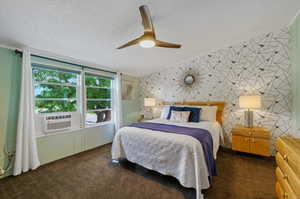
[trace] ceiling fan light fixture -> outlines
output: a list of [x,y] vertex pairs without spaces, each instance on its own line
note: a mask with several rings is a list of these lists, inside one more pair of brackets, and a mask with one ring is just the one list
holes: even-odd
[[139,45],[144,48],[151,48],[155,46],[155,41],[151,40],[143,40],[139,42]]
[[146,5],[143,5],[139,7],[140,14],[142,19],[142,23],[144,28],[144,34],[137,38],[128,42],[117,48],[117,49],[121,49],[138,44],[142,47],[145,48],[159,47],[166,48],[180,48],[181,46],[180,44],[176,44],[158,40],[156,38],[155,31],[153,26],[149,9]]

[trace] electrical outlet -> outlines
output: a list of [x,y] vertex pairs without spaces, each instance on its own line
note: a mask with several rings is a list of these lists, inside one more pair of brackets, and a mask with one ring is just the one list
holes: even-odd
[[2,168],[0,168],[0,176],[4,175],[5,174],[5,170]]

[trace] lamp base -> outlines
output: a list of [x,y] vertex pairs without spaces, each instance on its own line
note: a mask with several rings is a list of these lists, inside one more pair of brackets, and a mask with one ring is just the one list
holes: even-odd
[[147,120],[152,119],[153,119],[153,112],[151,107],[146,107],[144,114],[144,119],[149,119]]
[[244,126],[247,128],[252,128],[253,126],[253,111],[247,110],[249,111],[245,111],[244,114]]

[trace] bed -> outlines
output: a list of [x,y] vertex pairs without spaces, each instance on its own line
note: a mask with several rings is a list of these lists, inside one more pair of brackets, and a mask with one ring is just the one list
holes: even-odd
[[[140,165],[148,169],[157,171],[162,174],[172,176],[178,179],[182,186],[196,189],[197,199],[202,199],[203,196],[200,190],[210,188],[210,175],[205,152],[205,148],[202,148],[203,144],[193,137],[188,135],[175,133],[163,133],[157,129],[147,129],[134,126],[127,126],[122,128],[117,132],[112,145],[112,159],[115,161],[124,158],[132,162]],[[162,125],[176,126],[179,128],[199,129],[208,131],[211,136],[213,145],[212,149],[213,153],[213,158],[216,159],[220,142],[223,138],[222,133],[222,114],[224,107],[224,102],[181,102],[177,103],[171,103],[177,106],[217,106],[216,117],[216,121],[206,121],[181,123],[175,122],[165,119],[157,119],[146,121],[155,126]],[[163,104],[171,104],[166,102]]]

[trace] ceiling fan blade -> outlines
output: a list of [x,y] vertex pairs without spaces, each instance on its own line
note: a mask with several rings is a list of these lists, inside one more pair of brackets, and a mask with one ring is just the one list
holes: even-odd
[[139,43],[140,39],[141,38],[137,38],[137,39],[131,41],[117,48],[118,49],[120,49],[135,45]]
[[139,7],[140,12],[142,19],[142,23],[144,27],[144,31],[146,32],[150,32],[154,34],[154,28],[152,22],[151,16],[149,8],[145,5],[143,5]]
[[156,47],[172,48],[179,48],[182,46],[179,44],[177,44],[165,42],[157,40],[156,41]]

